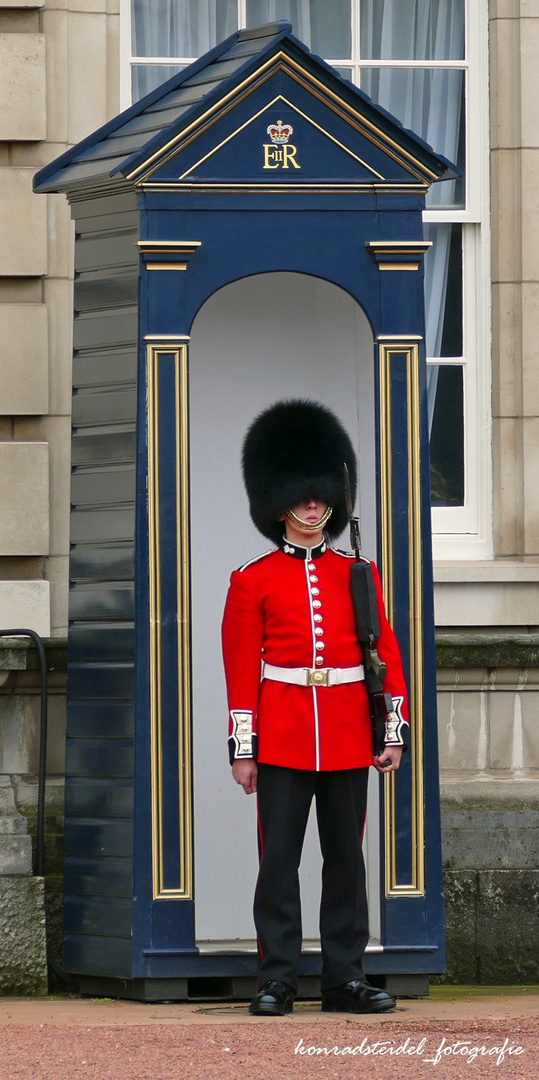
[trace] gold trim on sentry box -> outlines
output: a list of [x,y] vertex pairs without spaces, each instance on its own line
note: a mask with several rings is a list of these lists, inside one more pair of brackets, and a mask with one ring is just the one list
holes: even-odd
[[147,334],[144,338],[145,341],[158,342],[175,342],[182,343],[190,341],[190,335],[169,334]]
[[[407,342],[419,342],[423,340],[423,335],[407,334],[400,334],[398,338],[399,343]],[[391,334],[379,334],[376,340],[379,342],[395,342],[395,335]]]
[[194,173],[202,164],[263,114],[281,103],[299,115],[370,172],[380,180],[385,181],[385,177],[352,151],[329,132],[282,95],[277,95],[274,99],[263,106],[258,112],[254,114],[239,127],[209,151],[200,159],[179,176],[180,181]]
[[423,253],[433,246],[433,241],[403,241],[391,240],[389,241],[370,241],[366,242],[366,247],[375,251],[386,252],[392,252]]
[[144,240],[138,242],[139,253],[147,271],[186,271],[189,267],[191,257],[195,254],[202,245],[201,241],[161,240]]
[[[327,97],[338,104],[338,108],[327,102],[328,106],[338,114],[348,114],[348,120],[371,141],[382,148],[409,171],[417,175],[413,169],[401,160],[405,158],[420,170],[420,176],[434,181],[438,178],[436,174],[373,123],[346,102],[298,64],[290,57],[286,57],[287,63],[298,71],[305,80],[320,88]],[[393,147],[399,157],[389,151],[388,147]],[[372,131],[372,136],[368,134]]]
[[378,182],[352,183],[313,183],[293,180],[280,183],[251,182],[243,183],[209,183],[193,180],[181,180],[169,182],[141,182],[138,186],[140,190],[157,192],[180,191],[189,193],[246,194],[262,195],[266,194],[293,195],[318,194],[335,194],[342,195],[372,193],[417,193],[424,194],[428,189],[427,185],[409,184],[394,184]]
[[366,247],[370,252],[380,271],[419,271],[424,255],[432,245],[430,241],[371,241],[366,243]]
[[[153,895],[156,900],[193,899],[191,708],[189,648],[189,544],[187,394],[187,344],[177,343],[147,345],[148,391],[148,500],[149,524],[150,705],[152,854]],[[163,795],[162,662],[160,480],[161,465],[159,449],[159,367],[164,361],[174,364],[175,397],[176,511],[177,520],[178,646],[179,690],[178,695],[178,774],[179,802],[178,809],[180,878],[176,887],[165,887]]]
[[422,588],[421,532],[419,345],[404,336],[390,342],[379,340],[381,492],[382,512],[382,568],[384,576],[384,595],[391,622],[394,614],[394,561],[391,505],[393,477],[391,434],[392,393],[391,388],[392,363],[395,357],[405,358],[407,399],[408,499],[409,542],[408,553],[410,650],[410,684],[409,688],[411,721],[410,729],[412,774],[411,809],[412,834],[411,839],[412,868],[410,882],[398,883],[396,849],[397,828],[396,783],[394,773],[384,776],[385,840],[385,891],[387,896],[417,896],[425,893],[423,774],[424,711],[422,670],[423,664]]
[[188,268],[188,263],[175,263],[171,262],[157,263],[146,263],[147,271],[186,271]]
[[380,271],[418,271],[421,264],[409,262],[410,263],[378,263],[378,267]]
[[201,241],[160,240],[144,240],[136,242],[142,254],[163,254],[167,253],[180,254],[192,254],[203,245]]

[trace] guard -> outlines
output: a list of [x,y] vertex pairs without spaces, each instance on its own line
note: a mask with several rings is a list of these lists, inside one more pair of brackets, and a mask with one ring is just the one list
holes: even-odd
[[392,996],[367,984],[361,962],[369,937],[365,873],[361,843],[366,813],[368,769],[373,764],[382,774],[399,768],[407,722],[406,689],[399,648],[386,616],[378,572],[372,563],[380,628],[377,650],[386,670],[383,687],[394,703],[386,722],[386,745],[381,754],[373,755],[371,713],[351,593],[350,574],[355,557],[332,547],[329,541],[342,533],[348,518],[342,466],[347,465],[353,499],[356,491],[357,464],[351,441],[336,417],[323,404],[295,399],[275,404],[257,417],[246,434],[243,450],[243,472],[253,522],[276,546],[233,572],[223,620],[223,646],[230,718],[229,745],[233,776],[248,795],[257,791],[260,865],[253,906],[259,953],[259,987],[249,1011],[258,1015],[283,1015],[293,1009],[302,939],[298,870],[311,801],[314,795],[323,862],[320,925],[322,957],[322,1011],[384,1012],[396,1006]]

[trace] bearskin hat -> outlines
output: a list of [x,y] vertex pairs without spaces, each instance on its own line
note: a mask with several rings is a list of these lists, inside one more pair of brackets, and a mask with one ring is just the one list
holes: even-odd
[[313,497],[333,508],[333,513],[325,529],[332,538],[343,532],[348,520],[344,483],[344,462],[348,467],[352,500],[356,499],[357,463],[351,440],[336,416],[324,405],[310,400],[292,399],[277,402],[258,416],[248,430],[243,444],[242,467],[253,523],[262,534],[278,544],[285,528],[279,519],[286,510]]

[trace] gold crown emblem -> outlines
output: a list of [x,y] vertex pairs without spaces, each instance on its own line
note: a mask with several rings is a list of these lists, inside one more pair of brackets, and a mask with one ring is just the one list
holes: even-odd
[[293,129],[292,125],[287,123],[285,125],[280,119],[277,122],[269,125],[267,129],[267,133],[274,144],[286,144],[293,133]]

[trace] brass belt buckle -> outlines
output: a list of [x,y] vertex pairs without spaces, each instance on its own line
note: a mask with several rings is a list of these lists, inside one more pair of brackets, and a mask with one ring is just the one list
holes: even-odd
[[328,686],[329,668],[324,670],[308,670],[308,686]]

